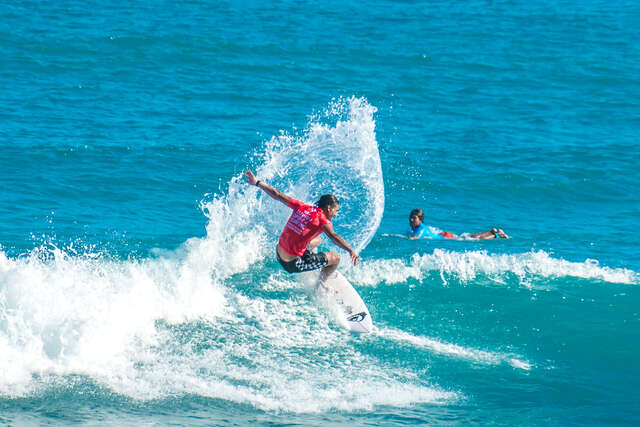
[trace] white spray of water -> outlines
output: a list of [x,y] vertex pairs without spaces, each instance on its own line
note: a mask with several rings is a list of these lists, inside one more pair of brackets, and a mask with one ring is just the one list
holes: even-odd
[[[301,135],[282,134],[269,140],[261,163],[256,172],[259,178],[297,199],[311,203],[318,199],[322,194],[331,193],[338,197],[341,206],[339,215],[333,222],[336,229],[350,244],[357,251],[364,249],[374,235],[381,221],[384,209],[384,188],[380,158],[375,133],[375,122],[372,117],[376,110],[362,98],[350,98],[346,100],[340,99],[332,102],[327,110],[311,118],[309,125]],[[290,211],[277,206],[278,202],[260,194],[260,209],[270,212],[280,212],[264,220],[264,225],[273,234],[279,233]],[[335,124],[324,123],[321,118]]]

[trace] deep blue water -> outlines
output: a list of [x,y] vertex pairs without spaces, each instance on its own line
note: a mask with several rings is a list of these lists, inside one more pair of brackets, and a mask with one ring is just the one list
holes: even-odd
[[[631,425],[640,423],[638,406],[640,333],[640,255],[637,232],[640,222],[640,44],[637,36],[640,8],[636,2],[356,2],[139,2],[16,1],[0,5],[0,318],[0,425],[226,425],[231,424],[370,425],[374,424]],[[289,210],[244,184],[240,176],[246,167],[281,190],[310,203],[328,191],[339,196],[342,208],[333,226],[363,257],[357,268],[343,262],[340,268],[367,302],[377,330],[366,336],[349,335],[303,279],[283,273],[272,252]],[[425,210],[427,224],[461,235],[501,227],[513,238],[494,241],[407,240],[408,212],[416,206]]]

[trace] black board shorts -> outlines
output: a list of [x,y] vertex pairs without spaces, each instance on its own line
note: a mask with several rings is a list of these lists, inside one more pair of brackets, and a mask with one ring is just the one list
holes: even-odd
[[325,253],[311,253],[307,249],[303,255],[287,262],[281,259],[276,246],[276,255],[279,262],[286,271],[290,273],[297,273],[315,270],[323,268],[329,263]]

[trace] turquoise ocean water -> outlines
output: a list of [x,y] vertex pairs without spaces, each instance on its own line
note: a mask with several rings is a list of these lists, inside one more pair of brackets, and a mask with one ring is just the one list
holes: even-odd
[[[640,56],[638,3],[621,1],[319,2],[98,2],[17,0],[0,8],[0,425],[526,425],[640,425],[640,256],[638,230],[640,223]],[[259,178],[308,203],[331,191],[343,202],[333,227],[361,252],[362,262],[355,268],[343,260],[340,269],[365,299],[377,329],[367,336],[350,335],[301,278],[284,274],[274,258],[274,245],[290,210],[243,184],[242,169],[251,167]],[[415,207],[425,209],[426,223],[458,234],[502,227],[513,239],[492,241],[407,240],[408,212]]]

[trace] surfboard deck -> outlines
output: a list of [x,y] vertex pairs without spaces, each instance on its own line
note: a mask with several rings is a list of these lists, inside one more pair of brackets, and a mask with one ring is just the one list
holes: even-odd
[[323,282],[318,281],[316,284],[316,292],[325,297],[332,303],[336,304],[341,314],[342,319],[346,324],[349,330],[356,333],[368,333],[372,331],[373,327],[372,319],[368,309],[359,294],[340,272],[336,271]]

